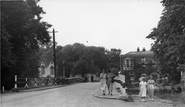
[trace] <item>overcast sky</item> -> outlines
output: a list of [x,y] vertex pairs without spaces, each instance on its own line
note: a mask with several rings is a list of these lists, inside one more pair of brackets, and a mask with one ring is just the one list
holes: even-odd
[[145,38],[151,32],[154,27],[156,27],[161,15],[163,8],[160,2],[162,0],[40,0],[39,4],[47,14],[41,16],[44,18],[42,20],[47,22],[53,25],[50,31],[54,28],[59,33],[56,33],[56,41],[59,45],[64,46],[68,44],[73,44],[77,42],[82,43],[87,46],[99,46],[104,47],[108,49],[114,48],[122,50],[122,54],[132,51],[136,51],[137,47],[143,48],[144,46],[148,51],[151,47],[151,43],[154,41]]

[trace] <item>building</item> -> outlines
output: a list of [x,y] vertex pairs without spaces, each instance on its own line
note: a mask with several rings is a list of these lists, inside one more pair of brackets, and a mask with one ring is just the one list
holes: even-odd
[[42,58],[39,64],[40,67],[39,68],[40,74],[39,72],[39,77],[48,77],[46,76],[54,77],[54,66],[53,57],[50,55],[46,55],[43,57]]
[[127,53],[123,55],[121,55],[120,64],[121,68],[120,66],[121,71],[127,72],[130,76],[131,81],[138,81],[139,76],[143,73],[150,74],[150,73],[155,71],[156,65],[156,61],[155,63],[153,51],[146,51],[144,47],[142,51],[140,51],[139,47],[137,50],[138,51],[132,51]]
[[99,67],[95,64],[94,60],[91,60],[91,63],[89,67],[88,66],[88,71],[87,75],[90,82],[92,75],[94,79],[94,81],[99,81],[100,77],[99,79],[99,74],[102,72]]

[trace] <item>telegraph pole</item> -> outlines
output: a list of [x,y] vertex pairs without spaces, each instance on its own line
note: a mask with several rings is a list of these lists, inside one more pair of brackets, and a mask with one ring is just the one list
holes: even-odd
[[58,32],[54,30],[54,27],[53,29],[53,51],[54,63],[54,77],[56,78],[57,77],[56,64],[56,58],[55,45],[55,32]]

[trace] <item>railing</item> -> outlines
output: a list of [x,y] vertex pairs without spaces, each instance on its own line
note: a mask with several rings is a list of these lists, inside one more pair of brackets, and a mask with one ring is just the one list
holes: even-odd
[[16,74],[15,76],[15,84],[14,89],[21,88],[32,88],[41,87],[50,86],[59,85],[72,83],[77,82],[83,82],[83,79],[81,78],[64,78],[60,77],[56,78],[51,77],[47,78],[49,77],[32,78],[18,78]]

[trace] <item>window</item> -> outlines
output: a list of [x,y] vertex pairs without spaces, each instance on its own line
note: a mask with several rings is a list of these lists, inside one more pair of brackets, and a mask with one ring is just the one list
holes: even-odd
[[134,75],[134,74],[131,70],[130,75]]
[[126,60],[126,67],[129,67],[129,60]]
[[50,68],[50,74],[53,75],[54,75],[54,67],[52,65]]
[[143,68],[146,68],[146,65],[142,65]]
[[146,62],[146,58],[144,57],[142,57],[141,60],[142,63],[145,63]]
[[41,68],[41,74],[45,74],[45,66],[42,65]]
[[133,67],[133,60],[130,60],[130,67]]

